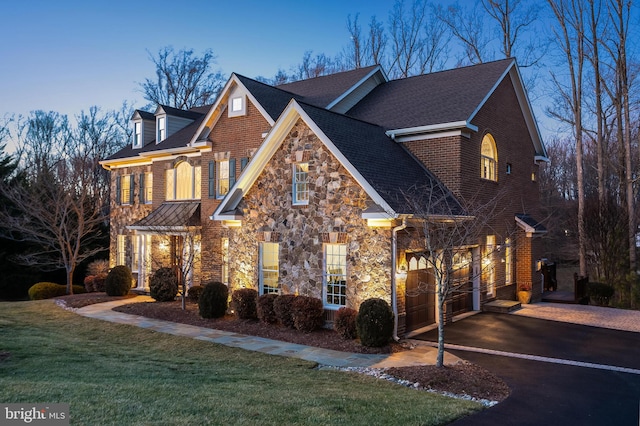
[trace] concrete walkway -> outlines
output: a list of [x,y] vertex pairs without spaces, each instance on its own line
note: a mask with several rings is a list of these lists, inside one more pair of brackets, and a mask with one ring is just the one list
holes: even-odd
[[565,322],[583,325],[605,328],[635,332],[640,332],[640,311],[618,309],[587,305],[550,303],[543,302],[532,304],[523,304],[522,309],[512,312],[511,315],[516,315],[555,321]]
[[[294,357],[319,363],[326,366],[380,368],[425,365],[435,365],[437,350],[427,343],[414,340],[409,340],[415,347],[411,350],[385,355],[348,353],[235,333],[154,319],[112,311],[113,307],[130,303],[153,301],[149,296],[139,296],[134,298],[90,305],[76,310],[79,315],[117,323],[132,325],[164,333],[194,338],[233,347],[275,355]],[[640,332],[640,311],[632,311],[592,306],[546,303],[525,304],[521,309],[510,314],[515,315],[621,330]],[[461,359],[445,352],[445,364],[455,364]]]
[[[152,301],[149,296],[139,296],[134,298],[90,305],[76,310],[82,316],[118,323],[132,325],[153,330],[159,332],[198,339],[233,347],[275,355],[294,357],[333,367],[356,367],[379,368],[425,365],[435,365],[437,349],[416,341],[414,349],[386,355],[349,353],[313,347],[224,331],[154,319],[112,311],[112,308],[123,304]],[[445,364],[455,364],[461,360],[457,357],[445,352]]]

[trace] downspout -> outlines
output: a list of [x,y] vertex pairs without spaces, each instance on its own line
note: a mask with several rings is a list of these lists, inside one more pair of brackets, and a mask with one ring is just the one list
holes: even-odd
[[398,330],[398,318],[397,297],[396,280],[397,258],[397,232],[406,228],[407,227],[406,218],[403,217],[402,224],[393,228],[392,233],[392,251],[391,264],[392,268],[391,273],[391,302],[394,319],[393,339],[396,341],[400,340],[397,334]]

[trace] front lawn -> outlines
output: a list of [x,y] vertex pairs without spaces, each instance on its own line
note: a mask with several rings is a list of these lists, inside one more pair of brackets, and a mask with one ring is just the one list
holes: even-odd
[[0,303],[0,403],[35,402],[70,403],[71,424],[104,425],[156,424],[161,425],[247,424],[251,425],[282,424],[443,424],[483,408],[480,404],[409,389],[367,376],[313,369],[314,363],[292,358],[278,357],[221,346],[192,339],[82,317],[57,307],[52,300]]

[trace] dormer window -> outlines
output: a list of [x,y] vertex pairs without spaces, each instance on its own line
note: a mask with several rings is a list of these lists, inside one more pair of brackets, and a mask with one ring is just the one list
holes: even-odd
[[159,142],[163,141],[166,137],[166,117],[159,117],[157,120],[157,142]]
[[245,96],[232,96],[229,102],[228,111],[229,117],[232,117],[246,115],[246,101]]
[[134,149],[141,148],[142,146],[142,122],[135,122],[134,125],[133,146]]

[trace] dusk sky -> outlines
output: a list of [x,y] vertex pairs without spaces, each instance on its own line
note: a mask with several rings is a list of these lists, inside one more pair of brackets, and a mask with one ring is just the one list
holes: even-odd
[[154,66],[147,51],[156,54],[160,48],[171,45],[176,49],[193,48],[198,55],[210,47],[217,56],[217,66],[226,76],[235,71],[250,77],[262,76],[272,78],[280,68],[287,70],[300,62],[305,51],[310,50],[333,57],[347,44],[349,36],[346,27],[347,16],[360,12],[360,21],[365,27],[372,15],[385,22],[394,0],[294,0],[268,1],[250,0],[231,2],[194,0],[189,2],[158,0],[153,2],[116,0],[103,2],[66,0],[22,0],[4,2],[1,8],[2,22],[0,28],[0,118],[12,113],[26,114],[34,110],[56,111],[72,117],[94,105],[107,109],[118,109],[126,99],[139,108],[146,104],[138,90],[138,83],[154,76]]

